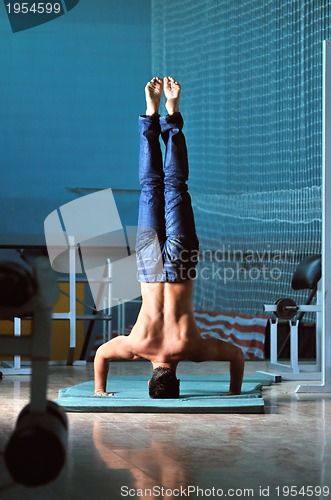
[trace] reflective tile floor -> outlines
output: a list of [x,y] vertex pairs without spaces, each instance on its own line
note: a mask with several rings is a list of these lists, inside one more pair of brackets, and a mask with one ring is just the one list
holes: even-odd
[[[4,377],[0,384],[0,468],[0,500],[88,500],[134,498],[270,498],[331,498],[331,397],[327,395],[295,395],[296,382],[284,382],[266,387],[263,392],[266,406],[264,415],[152,414],[69,413],[69,439],[67,463],[58,478],[47,486],[28,488],[13,484],[5,468],[2,453],[20,410],[29,401],[29,376]],[[84,366],[50,366],[49,399],[56,399],[59,388],[93,379],[93,365]],[[227,365],[219,363],[181,363],[178,374],[204,374],[227,373]],[[150,374],[150,364],[141,362],[113,362],[110,374]],[[246,374],[255,374],[256,370],[267,368],[267,363],[248,362],[246,366]]]

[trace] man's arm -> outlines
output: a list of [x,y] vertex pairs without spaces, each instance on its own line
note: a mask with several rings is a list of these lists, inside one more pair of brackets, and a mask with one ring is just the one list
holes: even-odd
[[227,342],[213,338],[209,338],[205,339],[201,339],[201,341],[197,347],[195,356],[189,359],[193,361],[230,361],[230,384],[229,395],[237,395],[241,393],[241,389],[244,371],[244,356],[241,349]]
[[111,393],[106,393],[106,384],[109,368],[109,364],[110,360],[119,359],[138,359],[130,351],[128,343],[128,338],[124,336],[119,336],[102,345],[97,349],[94,361],[94,375],[95,387],[94,394],[101,396],[111,396],[115,394]]

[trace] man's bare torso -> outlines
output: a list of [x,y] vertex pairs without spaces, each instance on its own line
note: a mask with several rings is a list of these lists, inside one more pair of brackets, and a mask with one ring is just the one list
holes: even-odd
[[197,344],[202,340],[194,318],[193,307],[193,281],[187,280],[181,283],[142,283],[141,286],[143,303],[137,321],[127,339],[135,359],[141,357],[156,363],[178,362],[184,359],[192,359],[195,355]]
[[213,338],[202,339],[195,321],[192,304],[193,286],[193,281],[187,280],[181,283],[142,283],[142,293],[143,303],[136,323],[129,336],[119,336],[112,339],[98,348],[95,358],[95,395],[114,395],[106,392],[106,383],[110,360],[119,359],[133,360],[142,358],[151,361],[153,368],[160,367],[172,368],[175,372],[179,362],[185,360],[197,362],[208,361],[230,361],[230,389],[229,394],[240,394],[244,364],[243,353],[239,348],[229,343]]

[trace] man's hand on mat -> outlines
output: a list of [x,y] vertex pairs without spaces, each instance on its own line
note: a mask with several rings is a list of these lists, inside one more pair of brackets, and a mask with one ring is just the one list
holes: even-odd
[[101,390],[97,390],[94,392],[94,396],[113,396],[116,394],[113,392],[106,392]]

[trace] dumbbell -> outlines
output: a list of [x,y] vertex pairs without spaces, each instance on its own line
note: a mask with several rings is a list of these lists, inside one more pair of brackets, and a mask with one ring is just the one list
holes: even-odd
[[3,307],[21,307],[29,300],[36,290],[36,284],[33,276],[27,269],[15,262],[0,262],[0,305]]
[[278,318],[288,320],[292,319],[297,313],[299,309],[299,307],[293,299],[289,298],[282,298],[280,299],[279,299],[275,302],[276,310],[274,313]]
[[68,426],[67,417],[63,409],[58,405],[51,401],[47,401],[46,413],[41,413],[31,412],[29,404],[23,408],[19,415],[16,423],[16,427],[6,446],[4,454],[5,460],[10,474],[16,482],[29,487],[43,485],[55,479],[61,471],[66,459],[67,440]]

